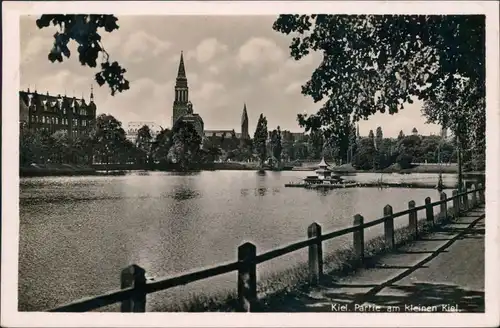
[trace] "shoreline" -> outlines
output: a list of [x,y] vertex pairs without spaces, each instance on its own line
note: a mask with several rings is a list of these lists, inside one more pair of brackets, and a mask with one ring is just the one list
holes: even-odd
[[[95,164],[91,166],[60,164],[49,164],[50,168],[45,165],[40,165],[28,167],[19,167],[19,177],[69,176],[109,176],[124,175],[128,172],[137,171],[141,171],[152,172],[156,171],[165,172],[175,172],[179,171],[172,167],[160,167],[153,169],[138,165],[124,164],[113,164],[109,165]],[[412,174],[416,173],[437,174],[441,173],[446,174],[458,174],[458,167],[454,166],[449,166],[439,167],[439,165],[421,165],[406,169],[389,168],[381,170],[357,170],[352,168],[346,169],[339,167],[333,167],[332,172],[345,176],[361,173],[390,174]],[[202,165],[197,169],[187,171],[187,172],[206,171],[259,171],[259,168],[254,164],[246,163],[230,162],[228,163],[215,163]],[[305,172],[314,172],[316,167],[302,167],[298,166],[290,169],[278,170],[264,170],[272,172],[288,171]],[[472,171],[464,171],[463,176],[484,176],[486,172],[482,171],[476,172]]]

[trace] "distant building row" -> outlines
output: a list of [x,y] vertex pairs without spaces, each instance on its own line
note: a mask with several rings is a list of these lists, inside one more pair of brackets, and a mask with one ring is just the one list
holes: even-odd
[[29,90],[19,92],[20,104],[20,125],[36,131],[44,131],[49,133],[53,133],[60,130],[66,131],[69,137],[75,138],[83,134],[88,134],[95,123],[97,107],[94,101],[93,91],[91,88],[90,98],[88,104],[83,97],[81,99],[77,98],[58,95],[40,94],[36,91],[32,92]]

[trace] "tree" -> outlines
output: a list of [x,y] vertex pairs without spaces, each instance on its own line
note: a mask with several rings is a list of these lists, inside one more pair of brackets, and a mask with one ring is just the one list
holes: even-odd
[[358,150],[356,154],[353,159],[353,165],[356,169],[365,170],[369,170],[373,168],[375,154],[375,150],[373,142],[368,138],[364,138],[359,141]]
[[266,145],[268,136],[267,121],[266,117],[262,114],[260,114],[257,124],[256,131],[255,129],[253,141],[254,149],[256,152],[260,161],[260,166],[263,166],[267,156],[267,149]]
[[[316,115],[298,115],[299,124],[307,128],[336,125],[350,114],[355,122],[378,112],[394,114],[403,109],[406,103],[412,103],[414,97],[437,104],[446,103],[456,105],[458,98],[466,97],[467,101],[451,111],[445,106],[434,106],[434,114],[430,118],[435,124],[457,114],[456,108],[470,112],[473,104],[478,104],[476,112],[478,126],[472,130],[482,131],[481,118],[485,116],[485,15],[279,15],[272,28],[284,34],[295,34],[289,49],[291,56],[299,60],[313,51],[323,51],[323,61],[313,73],[310,80],[302,87],[302,93],[311,96],[316,103],[328,97]],[[468,92],[461,93],[459,88],[461,79],[466,79],[470,87]],[[468,125],[475,125],[476,121],[470,121]],[[459,154],[459,172],[461,162]],[[461,132],[456,136],[461,139]],[[461,172],[458,177],[461,183]]]
[[352,163],[354,157],[357,151],[357,142],[359,137],[358,132],[353,123],[352,125],[349,137],[349,150],[347,163]]
[[112,96],[119,92],[129,89],[129,81],[125,79],[124,74],[127,72],[115,61],[110,63],[109,56],[104,47],[101,40],[101,29],[109,33],[120,28],[117,24],[118,19],[113,15],[42,15],[36,21],[37,27],[41,29],[49,27],[51,25],[58,26],[59,31],[54,34],[54,44],[47,58],[52,62],[63,62],[63,57],[70,58],[71,54],[68,45],[71,40],[75,41],[78,45],[79,61],[84,66],[95,68],[99,57],[102,59],[100,65],[101,69],[95,76],[96,82],[101,86],[106,83],[110,88]]
[[155,161],[164,164],[168,163],[168,153],[172,144],[172,131],[168,129],[161,129],[161,131],[157,134],[152,146],[152,156]]
[[282,148],[281,135],[281,131],[279,125],[276,129],[271,132],[271,138],[270,142],[271,146],[273,161],[273,163],[275,158],[278,166],[281,165],[281,158],[283,147]]
[[291,56],[299,60],[313,51],[323,51],[323,60],[308,82],[303,86],[302,91],[305,95],[310,95],[316,102],[328,95],[328,99],[318,114],[308,117],[301,115],[304,125],[328,125],[335,124],[339,116],[347,111],[351,112],[356,120],[367,117],[378,111],[394,114],[413,96],[428,100],[434,96],[434,88],[439,85],[446,86],[455,80],[457,75],[469,78],[480,85],[477,95],[484,95],[485,57],[485,16],[479,15],[280,15],[273,25],[273,29],[284,34],[293,33],[294,37],[290,46]]
[[321,130],[310,131],[312,132],[309,134],[308,145],[308,150],[309,156],[313,159],[317,159],[321,158],[323,150],[324,143],[324,139],[323,134]]
[[139,151],[141,155],[140,156],[145,159],[148,164],[150,162],[151,154],[151,147],[152,139],[151,131],[148,125],[143,125],[137,132],[137,136],[136,138],[135,145]]
[[374,144],[375,144],[375,139],[373,131],[374,130],[370,130],[368,136],[369,140]]
[[375,146],[377,150],[379,148],[381,143],[382,143],[383,138],[383,134],[381,126],[377,127],[376,131],[375,142]]
[[197,164],[200,158],[200,148],[202,140],[195,128],[190,122],[186,122],[179,120],[175,125],[172,131],[172,144],[168,153],[168,158],[174,163],[178,164],[179,168],[184,171],[188,170],[193,167],[194,164]]
[[402,130],[400,130],[400,131],[397,138],[399,140],[403,139],[405,136]]
[[122,123],[111,115],[107,114],[100,114],[96,119],[96,128],[95,137],[96,153],[107,166],[111,161],[116,162],[118,158],[116,151],[117,149],[121,149],[126,139],[124,130],[122,127]]

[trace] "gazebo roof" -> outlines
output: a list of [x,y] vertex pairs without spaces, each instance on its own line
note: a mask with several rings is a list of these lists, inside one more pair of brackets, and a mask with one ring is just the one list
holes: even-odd
[[323,157],[319,165],[317,165],[321,168],[322,167],[328,167],[328,164],[325,162],[324,157]]

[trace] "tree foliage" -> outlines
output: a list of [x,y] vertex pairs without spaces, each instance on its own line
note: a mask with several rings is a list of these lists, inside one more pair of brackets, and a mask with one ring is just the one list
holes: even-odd
[[267,141],[268,135],[267,120],[265,116],[261,113],[258,120],[256,129],[254,133],[253,144],[258,157],[260,161],[260,165],[262,166],[267,158]]
[[37,27],[41,29],[49,27],[50,25],[57,26],[59,30],[54,35],[54,44],[48,55],[48,59],[52,62],[62,62],[65,57],[70,59],[71,53],[68,45],[71,40],[79,44],[77,49],[80,63],[84,66],[95,68],[98,64],[99,56],[101,60],[99,64],[101,69],[95,76],[96,82],[101,86],[106,83],[109,87],[113,96],[116,93],[129,89],[129,81],[125,79],[124,75],[127,71],[119,65],[116,61],[110,62],[109,55],[105,49],[101,39],[101,29],[109,33],[120,28],[117,24],[118,19],[113,15],[42,15],[36,21]]
[[101,114],[96,118],[94,142],[96,147],[96,155],[101,158],[102,161],[107,164],[115,160],[118,153],[117,150],[124,147],[126,139],[124,130],[122,127],[122,123],[113,116],[108,114]]
[[[485,96],[485,15],[280,15],[272,26],[277,32],[294,35],[289,49],[292,57],[299,60],[313,51],[322,51],[323,60],[313,73],[310,80],[302,87],[302,93],[311,96],[316,103],[327,98],[323,105],[315,115],[298,115],[299,123],[308,130],[326,126],[337,127],[347,118],[357,121],[378,112],[395,114],[415,97],[438,104],[444,101],[454,105],[461,96],[457,89],[458,81],[466,78],[470,86],[465,94],[469,104],[481,103]],[[453,116],[457,111],[450,112],[442,107],[434,106],[433,122],[449,113]],[[476,115],[484,117],[485,110],[482,103]]]
[[270,145],[271,147],[271,153],[273,160],[276,159],[278,167],[281,163],[282,151],[283,149],[282,144],[281,131],[279,125],[276,130],[275,128],[271,133]]
[[145,159],[148,163],[150,160],[152,148],[152,141],[153,137],[152,136],[151,131],[148,125],[143,125],[137,132],[137,136],[135,141],[135,145],[136,147],[140,152],[141,161],[143,159]]
[[199,162],[201,154],[200,152],[200,148],[202,141],[201,137],[196,130],[193,124],[179,120],[172,129],[172,142],[168,153],[168,157],[171,162],[178,164],[181,170],[187,170],[195,163]]

